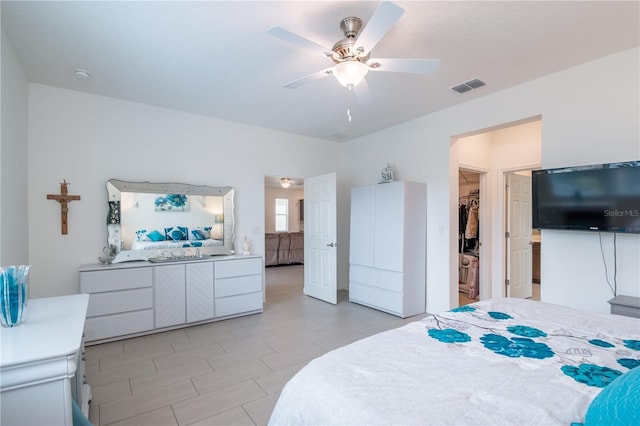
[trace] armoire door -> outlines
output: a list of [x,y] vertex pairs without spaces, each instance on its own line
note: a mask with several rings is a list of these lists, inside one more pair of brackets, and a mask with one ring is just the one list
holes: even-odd
[[351,209],[350,248],[350,253],[349,264],[358,265],[372,267],[374,254],[374,211],[375,188],[371,186],[352,188]]
[[375,204],[374,208],[375,212],[374,227],[374,256],[373,261],[374,267],[391,271],[403,271],[403,254],[404,222],[403,218],[404,206],[404,182],[395,182],[393,183],[380,184],[375,187]]

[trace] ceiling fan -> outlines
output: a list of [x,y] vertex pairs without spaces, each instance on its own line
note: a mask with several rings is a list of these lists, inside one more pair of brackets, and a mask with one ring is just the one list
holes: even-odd
[[435,72],[439,64],[440,60],[432,59],[371,58],[371,51],[400,18],[404,12],[402,8],[390,2],[382,2],[361,32],[362,22],[358,17],[346,17],[340,23],[340,27],[344,33],[346,38],[339,41],[330,49],[279,27],[273,27],[267,31],[270,35],[315,51],[332,60],[335,64],[330,67],[284,84],[284,87],[292,89],[313,81],[332,75],[337,79],[339,83],[351,90],[361,82],[369,71],[374,71],[422,74],[429,74]]

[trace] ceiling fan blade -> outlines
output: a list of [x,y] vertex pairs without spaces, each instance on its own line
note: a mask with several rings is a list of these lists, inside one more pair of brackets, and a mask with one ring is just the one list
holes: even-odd
[[287,83],[282,86],[286,88],[294,89],[303,85],[323,78],[327,76],[332,75],[332,67],[325,69],[311,74],[297,79]]
[[394,25],[404,13],[404,9],[389,2],[382,2],[361,32],[355,44],[356,48],[363,47],[365,55],[372,50],[375,46]]
[[266,32],[273,36],[281,39],[288,42],[295,44],[307,49],[315,51],[321,54],[326,57],[331,57],[335,55],[335,54],[332,50],[300,36],[280,27],[272,27]]
[[403,73],[426,74],[434,73],[438,68],[440,61],[435,59],[421,59],[387,58],[376,58],[368,60],[368,65],[370,65],[370,71],[399,72]]

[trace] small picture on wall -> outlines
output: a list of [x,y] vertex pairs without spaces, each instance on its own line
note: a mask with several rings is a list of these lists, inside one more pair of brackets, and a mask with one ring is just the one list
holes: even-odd
[[120,201],[108,201],[109,209],[107,224],[120,224],[121,217],[120,212]]
[[163,194],[157,196],[154,201],[154,207],[156,212],[164,212],[173,211],[184,212],[189,211],[189,203],[187,195],[183,194]]

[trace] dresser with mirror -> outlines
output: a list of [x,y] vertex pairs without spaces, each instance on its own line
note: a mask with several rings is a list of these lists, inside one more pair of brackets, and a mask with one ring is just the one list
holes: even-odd
[[80,291],[90,295],[85,331],[85,340],[87,345],[263,312],[263,261],[261,255],[236,255],[234,248],[234,190],[230,187],[216,187],[169,183],[131,182],[113,179],[107,182],[108,206],[107,224],[108,240],[102,263],[80,266]]

